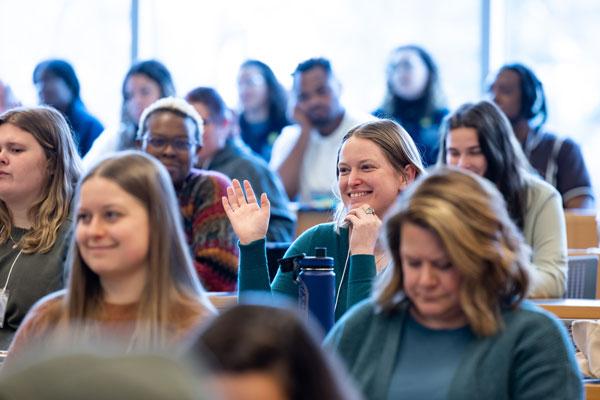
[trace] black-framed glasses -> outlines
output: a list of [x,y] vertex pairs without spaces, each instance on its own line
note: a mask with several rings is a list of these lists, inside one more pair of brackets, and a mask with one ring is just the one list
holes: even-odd
[[158,150],[163,150],[169,145],[175,150],[180,152],[187,151],[192,147],[198,143],[187,139],[178,138],[172,139],[168,139],[160,137],[144,136],[143,140],[144,140],[146,144]]

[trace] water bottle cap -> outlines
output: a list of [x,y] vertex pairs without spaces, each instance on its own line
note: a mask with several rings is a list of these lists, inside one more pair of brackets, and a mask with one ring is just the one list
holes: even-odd
[[333,269],[334,265],[334,261],[332,257],[327,257],[327,249],[324,247],[315,247],[315,257],[305,257],[296,261],[301,269]]
[[327,257],[327,248],[325,247],[316,247],[315,250],[315,256],[318,257]]

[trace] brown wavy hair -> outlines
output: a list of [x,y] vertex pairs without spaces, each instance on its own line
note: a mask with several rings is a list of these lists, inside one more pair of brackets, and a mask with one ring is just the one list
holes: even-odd
[[462,309],[473,332],[479,336],[491,336],[503,327],[501,312],[504,308],[516,308],[526,296],[530,280],[528,265],[529,252],[518,229],[508,215],[503,198],[494,185],[488,181],[472,173],[451,168],[440,168],[419,180],[403,194],[396,209],[390,213],[385,225],[387,247],[395,266],[386,270],[376,285],[374,295],[377,303],[383,310],[392,312],[404,300],[411,301],[403,293],[402,261],[399,251],[402,240],[401,228],[404,223],[411,223],[428,230],[439,238],[452,264],[460,273],[462,277],[459,296]]
[[[47,179],[40,197],[31,207],[29,214],[33,221],[33,227],[22,238],[20,244],[24,253],[44,253],[50,251],[56,241],[59,228],[66,221],[70,214],[73,196],[81,173],[81,162],[68,124],[63,116],[54,108],[43,106],[35,107],[22,107],[11,109],[0,116],[0,124],[11,124],[31,134],[43,148],[47,161]],[[0,233],[0,244],[9,240],[13,225],[11,214],[5,203],[0,200],[0,223],[4,227]]]

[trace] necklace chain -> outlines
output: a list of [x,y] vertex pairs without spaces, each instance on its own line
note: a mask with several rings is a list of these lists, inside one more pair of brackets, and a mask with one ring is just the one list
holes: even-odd
[[10,239],[13,243],[12,249],[13,249],[17,248],[18,244],[18,242],[14,240],[14,239],[10,233],[9,232],[9,237]]
[[[12,247],[12,249],[16,249],[18,246],[18,242],[14,240],[14,239],[11,234],[12,233],[8,233],[9,238],[13,244]],[[0,229],[0,234],[4,231],[5,227],[2,227],[1,231]]]

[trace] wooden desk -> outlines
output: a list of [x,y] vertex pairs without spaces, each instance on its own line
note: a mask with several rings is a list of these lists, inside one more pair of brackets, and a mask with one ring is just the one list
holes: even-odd
[[600,384],[585,384],[585,399],[588,400],[600,400]]
[[569,210],[565,212],[565,218],[567,234],[568,248],[579,248],[579,249],[599,246],[598,224],[595,210]]
[[[546,310],[555,314],[558,318],[566,320],[583,319],[600,319],[600,300],[582,299],[541,299],[532,301]],[[585,385],[585,400],[600,400],[600,384],[590,383]]]
[[579,319],[600,319],[600,300],[584,299],[537,299],[532,302],[554,314],[559,318],[568,320]]
[[297,220],[296,237],[309,228],[318,224],[332,221],[334,211],[330,209],[301,209],[303,208],[297,210]]

